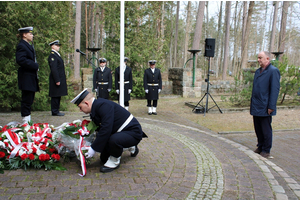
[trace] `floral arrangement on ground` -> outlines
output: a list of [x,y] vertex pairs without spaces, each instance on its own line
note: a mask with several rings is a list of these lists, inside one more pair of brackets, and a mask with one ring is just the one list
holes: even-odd
[[33,124],[30,122],[22,125],[22,124],[16,122],[12,122],[2,127],[0,125],[0,173],[4,173],[4,170],[17,169],[23,168],[24,169],[31,168],[50,170],[67,170],[62,165],[61,158],[67,155],[71,152],[74,152],[84,165],[84,169],[87,161],[83,157],[82,151],[85,151],[89,147],[94,134],[91,134],[98,128],[92,121],[84,120],[77,120],[71,123],[64,123],[60,126],[55,128],[54,126],[47,123],[39,123]]

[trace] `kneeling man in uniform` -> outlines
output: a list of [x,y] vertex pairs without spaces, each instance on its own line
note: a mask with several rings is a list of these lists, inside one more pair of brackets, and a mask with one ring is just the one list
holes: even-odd
[[139,152],[139,150],[137,146],[143,137],[147,137],[147,135],[142,131],[142,127],[135,117],[128,111],[124,108],[118,104],[112,101],[101,98],[95,99],[92,94],[91,90],[85,89],[70,102],[75,103],[80,109],[80,111],[86,114],[90,114],[92,121],[99,127],[97,130],[96,137],[88,151],[85,155],[88,158],[92,157],[97,152],[101,153],[100,158],[103,163],[105,163],[104,166],[100,167],[100,172],[107,173],[105,172],[110,172],[120,167],[120,160],[124,149],[127,148],[131,153],[131,157],[135,157]]

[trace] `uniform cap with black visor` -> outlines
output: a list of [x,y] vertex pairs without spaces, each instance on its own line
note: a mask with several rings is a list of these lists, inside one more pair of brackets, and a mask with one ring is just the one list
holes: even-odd
[[101,63],[106,63],[107,62],[106,58],[100,58],[99,61]]
[[55,45],[60,46],[61,46],[61,42],[60,44],[59,40],[56,40],[54,41],[50,43],[49,42],[49,46]]
[[32,33],[33,29],[33,27],[22,27],[24,28],[20,28],[17,30],[21,33]]
[[84,99],[89,93],[87,89],[88,88],[85,89],[74,98],[71,102],[72,103],[76,104],[78,106]]
[[149,64],[151,65],[155,65],[157,61],[155,60],[149,60]]

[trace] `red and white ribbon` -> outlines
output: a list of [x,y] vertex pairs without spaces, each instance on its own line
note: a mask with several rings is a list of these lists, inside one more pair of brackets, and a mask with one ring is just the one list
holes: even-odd
[[80,162],[81,162],[82,174],[78,174],[82,177],[86,175],[86,170],[85,157],[82,152],[83,141],[83,137],[81,135],[80,137],[79,148]]

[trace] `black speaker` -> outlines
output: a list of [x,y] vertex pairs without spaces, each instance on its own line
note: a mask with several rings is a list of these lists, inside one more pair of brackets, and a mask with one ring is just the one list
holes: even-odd
[[205,43],[205,52],[204,56],[207,57],[214,57],[215,45],[215,39],[213,38],[206,38]]

